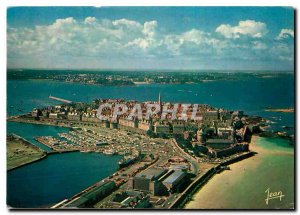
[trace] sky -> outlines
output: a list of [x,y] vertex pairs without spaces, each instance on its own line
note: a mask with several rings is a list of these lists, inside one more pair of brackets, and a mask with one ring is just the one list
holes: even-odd
[[294,9],[286,7],[12,7],[7,9],[7,68],[80,69],[128,69],[143,70],[152,69],[203,70],[294,70]]

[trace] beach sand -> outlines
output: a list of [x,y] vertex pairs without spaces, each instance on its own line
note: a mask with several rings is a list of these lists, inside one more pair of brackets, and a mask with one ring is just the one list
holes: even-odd
[[[253,136],[250,146],[251,150],[258,153],[254,156],[231,165],[229,170],[216,175],[201,189],[196,193],[192,201],[190,201],[184,208],[191,209],[260,209],[293,208],[294,198],[294,148],[290,147],[287,141],[280,139],[271,139]],[[281,200],[277,199],[271,200],[266,204],[265,200],[267,196],[265,192],[269,187],[271,192],[278,191],[282,191],[285,196]]]

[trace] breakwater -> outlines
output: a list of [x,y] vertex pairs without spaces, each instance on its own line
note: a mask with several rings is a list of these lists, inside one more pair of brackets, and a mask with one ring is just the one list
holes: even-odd
[[24,145],[28,146],[36,150],[43,151],[43,150],[29,142],[29,141],[22,137],[13,133],[7,136],[9,137],[7,138],[18,139],[22,141]]
[[80,150],[66,150],[64,151],[51,151],[46,153],[49,155],[54,154],[69,153],[76,152],[80,152]]

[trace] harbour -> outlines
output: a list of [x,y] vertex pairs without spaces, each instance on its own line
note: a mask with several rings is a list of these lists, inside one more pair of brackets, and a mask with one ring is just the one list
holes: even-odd
[[[48,127],[55,128],[63,129],[65,131],[55,131],[55,135],[54,133],[44,133],[41,135],[36,135],[36,134],[31,137],[34,144],[38,144],[40,143],[36,141],[35,142],[34,137],[43,136],[52,136],[56,138],[60,138],[64,136],[66,137],[65,133],[69,133],[69,128],[62,123],[60,124],[56,124],[50,123]],[[41,126],[43,127],[46,125],[41,125],[46,123],[36,122],[40,124],[33,125],[32,122],[27,123],[9,122],[8,121],[8,125],[12,124],[14,128],[14,125],[18,127],[22,124],[25,128],[27,125],[31,127],[34,126],[39,126],[35,128],[37,128]],[[62,201],[65,199],[69,198],[73,195],[80,192],[80,190],[77,191],[79,192],[75,192],[72,194],[67,194],[61,199],[52,203],[51,203],[46,206],[44,203],[44,207],[52,207],[60,201]],[[110,151],[108,150],[100,150],[98,151],[104,154],[107,154],[108,158],[116,158],[117,155],[109,155],[110,154],[114,154],[113,151],[119,151],[117,150]],[[118,163],[121,159],[121,157],[115,161],[116,169],[116,170],[119,169],[118,164]],[[86,153],[74,152],[74,153],[78,153],[87,155],[87,156],[95,154],[93,153]],[[101,177],[95,180],[95,183],[100,180],[101,180]],[[48,148],[48,150],[53,151],[53,150],[48,147],[44,145],[43,146]],[[87,152],[90,150],[86,149],[88,150],[80,150],[83,152]],[[116,172],[113,172],[110,174],[106,176],[108,177]],[[165,206],[167,207],[171,206],[166,203],[165,202]],[[61,154],[56,154],[60,156],[65,156],[66,154],[65,155]],[[86,185],[86,188],[87,187],[94,183],[89,183],[91,184]],[[292,125],[285,122],[281,122],[285,124]],[[103,129],[101,126],[101,130],[107,130],[105,128]],[[98,129],[93,126],[91,126],[92,128],[96,129]],[[65,98],[65,95],[60,97]],[[54,154],[49,157],[54,156],[56,156]],[[59,134],[61,135],[59,137],[58,133]],[[88,86],[84,86],[82,87],[86,87]],[[279,114],[281,113],[277,113],[275,114]],[[18,132],[20,132],[19,130],[18,128]],[[10,130],[12,129],[7,128]],[[107,135],[107,133],[104,134]],[[69,153],[72,154],[74,154],[73,153]],[[102,177],[102,178],[106,178],[104,177]],[[106,141],[101,141],[104,142]],[[83,187],[82,190],[84,189]]]
[[[122,157],[116,156],[108,156],[97,153],[89,153],[71,152],[69,153],[57,153],[48,155],[45,159],[39,161],[8,172],[7,175],[8,179],[7,190],[9,194],[7,200],[8,206],[12,208],[31,208],[40,207],[45,208],[50,207],[66,198],[68,198],[83,190],[102,179],[114,173],[118,168],[117,162]],[[58,186],[62,189],[57,189]]]

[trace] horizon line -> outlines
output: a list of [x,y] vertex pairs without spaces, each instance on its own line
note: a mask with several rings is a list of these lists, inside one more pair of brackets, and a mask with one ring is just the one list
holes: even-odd
[[230,71],[243,72],[287,72],[294,73],[294,68],[293,70],[289,69],[284,70],[268,69],[173,69],[161,68],[163,69],[155,68],[148,69],[126,68],[24,68],[21,67],[17,68],[7,68],[7,72],[9,70],[41,70],[48,71],[46,70],[65,71],[72,71],[70,70],[79,71],[100,71],[98,72],[107,71],[130,71],[135,72],[140,71],[138,72],[158,71],[156,72],[163,71],[177,72],[184,71],[197,71],[201,72],[210,71],[221,71],[228,72]]

